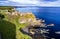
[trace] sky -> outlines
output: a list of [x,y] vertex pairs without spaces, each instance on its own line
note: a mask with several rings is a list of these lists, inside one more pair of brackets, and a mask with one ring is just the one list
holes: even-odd
[[60,7],[60,0],[0,0],[0,6],[6,5],[9,6],[39,6],[52,7]]
[[8,1],[6,0],[0,0],[1,1]]
[[56,0],[42,0],[45,1],[51,1],[49,2],[58,1]]
[[40,0],[40,5],[45,6],[49,6],[56,7],[60,7],[60,0]]

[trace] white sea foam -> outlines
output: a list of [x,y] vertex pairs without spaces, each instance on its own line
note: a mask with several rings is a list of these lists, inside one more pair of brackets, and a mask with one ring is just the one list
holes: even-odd
[[54,33],[59,34],[60,34],[60,31],[58,31]]

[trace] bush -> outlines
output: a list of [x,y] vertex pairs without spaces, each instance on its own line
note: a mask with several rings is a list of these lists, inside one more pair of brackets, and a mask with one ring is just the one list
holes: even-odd
[[4,15],[0,14],[0,19],[1,19],[5,18]]

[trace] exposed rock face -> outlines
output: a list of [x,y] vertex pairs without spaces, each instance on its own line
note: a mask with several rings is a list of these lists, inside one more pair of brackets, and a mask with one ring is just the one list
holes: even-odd
[[21,32],[28,35],[32,37],[32,39],[45,39],[45,38],[42,34],[47,31],[42,31],[38,29],[36,29],[31,25],[29,26],[28,26],[24,28],[20,29]]
[[20,16],[19,23],[28,23],[26,22],[30,23],[34,21],[35,20],[37,19],[35,18],[34,14],[30,13],[20,13]]
[[54,26],[54,24],[51,24],[47,25],[44,23],[45,21],[46,20],[38,19],[38,21],[34,14],[30,12],[31,13],[28,12],[26,13],[20,13],[19,23],[28,23],[28,24],[33,26],[38,25],[42,27],[49,26]]

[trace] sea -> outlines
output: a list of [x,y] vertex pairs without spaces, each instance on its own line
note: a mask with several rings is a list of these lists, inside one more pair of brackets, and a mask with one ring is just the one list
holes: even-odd
[[48,36],[49,37],[51,37],[47,39],[49,39],[53,38],[58,39],[60,39],[60,34],[56,34],[55,32],[60,32],[60,7],[45,7],[35,6],[31,7],[33,6],[28,6],[22,7],[18,6],[20,7],[16,7],[16,11],[17,10],[21,12],[32,12],[36,17],[36,18],[45,20],[46,25],[47,24],[51,24],[51,23],[55,25],[53,26],[49,26],[45,28],[50,30]]

